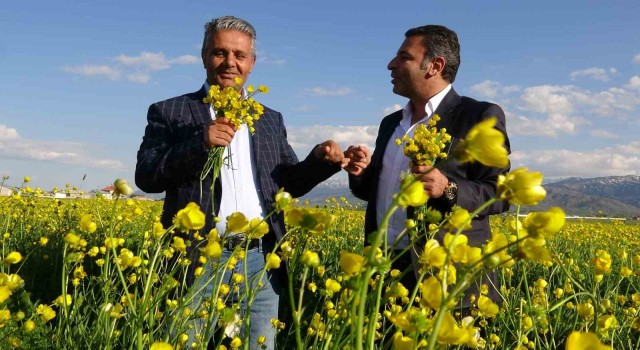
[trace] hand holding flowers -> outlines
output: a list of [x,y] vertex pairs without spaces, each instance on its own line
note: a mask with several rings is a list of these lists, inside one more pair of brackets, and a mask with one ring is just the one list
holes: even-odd
[[[215,182],[219,175],[223,164],[224,151],[231,142],[236,132],[244,123],[252,134],[255,132],[254,123],[259,120],[264,111],[264,107],[252,98],[256,93],[268,93],[268,87],[260,85],[256,90],[252,85],[246,86],[246,96],[243,96],[242,83],[242,78],[235,78],[236,86],[222,88],[216,84],[211,86],[203,102],[211,105],[215,114],[214,118],[207,128],[205,135],[205,143],[210,149],[207,161],[204,166],[200,176],[201,183],[211,174],[212,178],[211,189],[212,197],[214,193]],[[212,208],[214,213],[216,208]]]

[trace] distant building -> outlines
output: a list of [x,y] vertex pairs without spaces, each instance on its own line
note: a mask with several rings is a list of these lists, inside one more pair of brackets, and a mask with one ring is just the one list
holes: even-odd
[[0,186],[0,196],[11,196],[13,194],[13,190],[9,188],[2,186]]

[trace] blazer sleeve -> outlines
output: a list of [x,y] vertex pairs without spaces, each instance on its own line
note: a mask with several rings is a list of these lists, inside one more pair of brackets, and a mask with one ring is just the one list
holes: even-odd
[[[456,204],[470,211],[473,211],[492,198],[496,197],[497,179],[500,174],[506,174],[510,169],[510,164],[503,168],[494,167],[490,167],[477,162],[473,162],[463,166],[455,160],[450,168],[446,164],[443,169],[443,173],[449,177],[457,183],[458,187]],[[482,102],[476,102],[481,108],[475,123],[479,122],[490,117],[497,117],[497,122],[495,128],[503,133],[505,140],[504,145],[509,155],[510,151],[510,144],[506,129],[506,122],[504,112],[498,105]],[[508,202],[502,201],[497,201],[479,213],[479,217],[506,212],[509,208]],[[434,199],[439,207],[446,206],[443,199]],[[448,210],[445,207],[445,211],[449,211],[451,208],[450,204]]]
[[277,128],[279,135],[278,139],[279,147],[279,161],[272,173],[274,180],[279,187],[283,188],[294,197],[299,197],[311,191],[316,185],[330,177],[341,170],[340,164],[329,163],[315,157],[312,150],[305,159],[299,162],[295,153],[287,140],[287,133],[281,113],[277,113]]
[[208,150],[204,142],[204,129],[196,125],[190,125],[182,126],[172,122],[170,117],[160,104],[156,103],[149,107],[147,118],[148,123],[145,129],[145,134],[137,155],[135,178],[136,185],[142,190],[149,193],[160,193],[188,179],[192,179],[197,177],[207,159]]

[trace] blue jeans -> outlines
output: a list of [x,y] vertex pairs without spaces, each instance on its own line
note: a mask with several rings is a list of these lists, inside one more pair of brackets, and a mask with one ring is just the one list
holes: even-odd
[[[278,307],[281,284],[277,275],[267,271],[260,280],[264,285],[256,294],[250,309],[250,349],[261,349],[257,342],[259,336],[264,336],[266,349],[274,349],[276,330],[272,327],[271,319],[278,319]],[[235,284],[230,280],[234,272],[244,276],[245,263],[247,275],[243,285],[252,281],[251,289],[256,291],[258,283],[257,278],[265,267],[265,256],[262,249],[262,243],[258,248],[254,248],[247,251],[245,259],[238,261],[233,270],[226,270],[223,282],[230,286]],[[195,340],[195,334],[200,334],[205,326],[205,321],[201,319],[195,319],[194,326],[187,333],[189,337],[188,345]],[[213,284],[207,284],[193,302],[195,310],[203,299],[211,297]],[[193,288],[201,289],[213,272],[210,268],[205,267],[205,271],[194,283]],[[224,248],[220,261],[226,262],[233,252]],[[245,312],[247,308],[247,301],[245,297],[241,303],[241,312]],[[230,300],[231,304],[238,300]],[[242,338],[242,333],[237,335]]]

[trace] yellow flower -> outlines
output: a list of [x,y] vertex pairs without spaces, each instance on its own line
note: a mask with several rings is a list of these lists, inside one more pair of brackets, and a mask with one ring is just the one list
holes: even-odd
[[316,267],[320,264],[320,260],[318,254],[315,252],[307,250],[305,250],[302,255],[300,259],[301,263],[310,267]]
[[610,254],[606,251],[601,249],[596,251],[596,257],[592,261],[596,274],[602,274],[607,273],[611,271],[611,267],[612,261]]
[[425,191],[422,182],[417,181],[413,176],[409,175],[405,176],[401,184],[400,193],[396,194],[397,198],[398,205],[404,208],[411,206],[415,207],[423,205],[428,200],[428,196]]
[[499,310],[499,306],[496,304],[489,298],[484,295],[480,295],[478,299],[478,309],[481,313],[483,315],[492,318],[496,316],[498,314]]
[[447,255],[443,247],[440,246],[438,241],[434,239],[429,239],[431,240],[427,241],[422,252],[419,257],[419,262],[427,267],[440,267],[444,266],[447,256]]
[[539,172],[529,172],[527,167],[515,169],[506,175],[499,175],[497,183],[497,197],[502,200],[506,200],[515,205],[535,205],[546,197],[546,192],[542,185],[543,174]]
[[226,228],[227,232],[232,233],[242,233],[247,231],[249,227],[249,222],[243,213],[239,212],[235,212],[227,217]]
[[452,313],[447,312],[445,314],[437,336],[437,341],[441,344],[460,345],[469,342],[469,332],[456,324],[455,318],[450,314]]
[[124,238],[118,238],[114,237],[114,238],[107,237],[104,242],[106,249],[116,248],[120,245],[124,244],[125,241]]
[[80,225],[80,229],[86,232],[91,233],[95,232],[97,228],[97,223],[93,222],[91,217],[89,214],[85,214],[81,216],[79,227]]
[[556,233],[565,225],[565,213],[560,207],[553,207],[545,212],[532,212],[527,215],[523,222],[523,227],[529,235],[535,238],[540,236],[547,237]]
[[365,261],[365,257],[361,255],[354,253],[349,252],[342,250],[340,253],[340,266],[343,271],[347,274],[356,274],[360,272],[363,268]]
[[443,301],[446,293],[443,298],[443,291],[441,283],[435,276],[431,276],[421,282],[420,289],[422,296],[420,301],[421,305],[426,306],[434,310],[438,310],[441,306]]
[[487,166],[496,167],[506,167],[509,163],[507,151],[504,146],[505,140],[505,135],[494,127],[497,121],[496,117],[491,117],[478,123],[471,128],[465,137],[459,144],[454,151],[455,157],[461,162],[466,162],[477,161]]
[[121,265],[125,268],[132,267],[137,267],[141,265],[142,261],[141,257],[135,256],[133,252],[125,248],[124,248],[120,250],[120,255],[119,257]]
[[421,123],[417,125],[412,139],[406,134],[401,140],[397,138],[396,144],[401,145],[403,140],[406,142],[402,152],[410,159],[411,166],[416,165],[432,165],[440,158],[446,158],[447,154],[443,150],[452,138],[447,133],[445,128],[437,129],[436,125],[440,118],[436,113],[427,123],[427,125]]
[[12,292],[8,286],[0,285],[0,304],[4,303],[12,294]]
[[66,295],[61,295],[55,299],[54,304],[58,306],[67,305],[67,306],[71,305],[72,301],[72,296],[68,294],[64,294]]
[[206,246],[202,250],[203,254],[209,258],[214,259],[219,259],[222,254],[222,249],[220,243],[216,241],[209,241]]
[[275,204],[276,210],[281,211],[287,209],[294,203],[294,199],[292,197],[288,192],[284,191],[284,188],[282,188],[276,193],[275,198]]
[[42,319],[45,323],[49,321],[54,318],[55,318],[56,314],[55,310],[53,310],[50,306],[41,304],[36,308],[36,313],[40,315]]
[[11,314],[10,310],[4,309],[0,309],[0,328],[4,327],[5,323],[11,320]]
[[242,340],[238,337],[234,337],[230,343],[231,348],[234,349],[238,349],[242,344]]
[[250,220],[248,232],[249,230],[249,237],[252,239],[257,239],[262,237],[269,232],[269,227],[267,223],[267,222],[260,218],[254,218]]
[[74,247],[78,245],[82,238],[72,232],[65,235],[64,240],[69,246]]
[[173,346],[170,344],[166,342],[155,342],[151,345],[150,350],[173,350]]
[[114,193],[117,197],[117,195],[122,195],[127,196],[133,193],[133,189],[131,188],[126,180],[119,178],[115,180],[114,185],[115,188]]
[[327,214],[320,212],[315,212],[302,208],[295,208],[290,210],[285,218],[286,225],[297,226],[307,230],[312,233],[319,233],[323,232],[329,228],[334,219],[333,215]]
[[614,315],[603,315],[598,317],[598,328],[601,330],[607,330],[612,328],[616,326],[618,323]]
[[163,226],[162,223],[158,222],[154,222],[152,228],[152,230],[154,237],[159,238],[161,238],[166,232],[166,231]]
[[582,303],[577,305],[577,311],[579,315],[586,319],[589,319],[593,317],[594,313],[594,307],[591,303],[587,302],[588,303]]
[[266,266],[266,270],[277,269],[280,267],[281,261],[280,257],[275,253],[268,253],[266,257],[266,261],[265,266]]
[[584,333],[575,331],[569,335],[566,345],[566,350],[610,350],[613,349],[609,346],[602,344],[596,335],[592,333],[588,332]]
[[32,179],[28,176],[24,176],[23,181],[25,183],[29,183],[31,180]]
[[23,259],[22,255],[18,252],[16,251],[12,251],[5,257],[3,261],[7,264],[15,264],[19,263]]
[[193,202],[189,202],[186,207],[178,211],[173,221],[173,222],[180,230],[184,232],[190,230],[198,230],[205,226],[205,215],[200,209],[199,205]]
[[403,336],[402,332],[398,332],[394,334],[393,341],[393,349],[396,350],[412,350],[415,348],[414,345],[414,341],[411,337]]
[[176,250],[180,252],[186,252],[186,248],[187,248],[183,238],[179,237],[173,237],[173,242],[171,246]]
[[446,227],[454,232],[467,230],[471,228],[471,219],[469,212],[465,209],[459,207],[455,207],[449,215],[448,213]]
[[49,238],[45,237],[41,237],[39,240],[39,245],[44,246],[46,246],[49,241]]
[[33,320],[27,320],[23,325],[23,329],[25,332],[29,332],[35,329],[36,324],[35,323]]
[[328,278],[325,282],[325,287],[329,295],[333,295],[335,293],[340,291],[341,287],[340,283],[335,280]]

